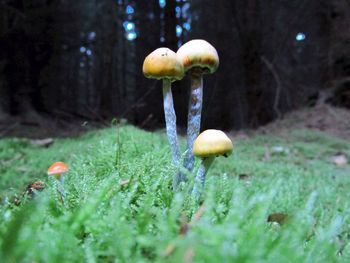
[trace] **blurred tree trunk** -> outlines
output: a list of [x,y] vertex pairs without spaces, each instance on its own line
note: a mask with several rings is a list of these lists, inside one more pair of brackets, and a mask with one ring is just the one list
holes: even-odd
[[[217,48],[220,58],[220,64],[217,73],[204,76],[203,129],[215,127],[223,129],[253,127],[266,123],[281,116],[287,111],[307,104],[310,98],[324,86],[324,91],[332,90],[331,102],[340,105],[348,105],[350,100],[350,51],[349,46],[350,0],[299,0],[293,1],[227,0],[199,0],[185,1],[167,0],[165,6],[160,6],[159,1],[118,0],[98,1],[41,0],[27,1],[8,0],[0,3],[0,97],[2,108],[10,108],[11,102],[18,112],[20,100],[33,102],[38,109],[56,116],[70,118],[81,117],[101,120],[105,118],[123,117],[134,123],[147,127],[162,126],[164,119],[162,108],[161,81],[146,79],[142,73],[142,64],[145,56],[160,46],[166,46],[176,51],[179,43],[196,38],[205,39]],[[187,77],[183,81],[172,83],[178,123],[182,128],[186,125],[189,85],[189,81]],[[134,27],[135,39],[128,39],[127,23]],[[176,32],[176,26],[182,27],[182,32]],[[296,39],[299,33],[305,39]]]
[[242,55],[242,60],[244,68],[244,77],[247,90],[247,100],[250,106],[249,109],[248,117],[250,121],[250,126],[256,126],[265,119],[264,113],[261,109],[261,83],[262,79],[261,72],[261,68],[262,64],[261,59],[261,21],[260,14],[261,16],[260,1],[258,0],[246,0],[241,3],[241,12],[237,13],[241,15],[239,19],[241,22],[241,28],[240,32],[242,49],[241,53]]
[[2,104],[9,105],[13,113],[17,113],[26,118],[25,121],[35,122],[39,121],[39,116],[35,113],[35,109],[41,108],[41,92],[40,73],[48,62],[51,55],[51,51],[52,41],[49,29],[51,25],[50,16],[50,7],[51,3],[44,0],[39,0],[34,2],[12,1],[4,1],[0,3],[1,23],[0,30],[2,58],[0,58],[1,62],[2,81],[0,93],[4,101]]
[[325,102],[330,102],[338,106],[350,107],[350,49],[349,45],[350,41],[350,34],[349,30],[350,20],[350,0],[334,0],[330,2],[323,1],[323,16],[325,16],[324,23],[328,32],[329,39],[328,42],[328,48],[326,64],[328,68],[326,71],[327,75],[325,90],[319,93],[319,100],[323,100]]
[[165,42],[166,46],[175,51],[177,50],[177,43],[178,39],[176,35],[176,28],[177,20],[175,10],[176,4],[175,0],[167,0],[164,12],[165,32]]
[[163,122],[162,97],[162,91],[161,81],[154,80],[145,78],[142,73],[142,67],[144,59],[147,55],[157,48],[165,45],[161,40],[162,33],[164,33],[162,28],[163,22],[161,18],[163,10],[160,8],[159,1],[137,1],[136,8],[143,11],[134,13],[137,20],[138,32],[138,36],[135,42],[136,47],[135,70],[136,71],[135,75],[137,79],[135,94],[136,94],[135,111],[135,122],[140,124],[142,127],[151,128],[155,126],[162,126]]

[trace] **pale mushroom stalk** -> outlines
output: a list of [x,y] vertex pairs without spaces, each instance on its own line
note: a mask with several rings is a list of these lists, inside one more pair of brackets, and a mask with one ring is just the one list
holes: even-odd
[[201,117],[202,106],[203,100],[203,81],[202,74],[200,69],[192,69],[190,74],[191,80],[191,92],[190,96],[188,113],[187,134],[187,150],[186,155],[184,161],[184,166],[188,171],[192,172],[194,165],[195,160],[192,151],[193,147],[193,143],[197,137],[200,131]]
[[[163,47],[155,50],[146,57],[143,64],[143,72],[146,77],[161,80],[163,80],[163,102],[166,126],[166,130],[172,154],[172,161],[173,165],[179,168],[180,153],[176,128],[176,117],[173,103],[173,99],[171,89],[171,82],[182,79],[184,75],[184,67],[174,51]],[[173,188],[175,189],[180,181],[183,181],[182,176],[179,171],[173,176]]]
[[194,186],[192,191],[192,195],[196,197],[199,197],[204,187],[205,181],[205,177],[209,169],[215,158],[216,157],[213,156],[209,157],[203,158],[197,173],[195,180]]
[[62,186],[64,185],[64,181],[65,177],[64,179],[64,174],[61,174],[59,177],[59,181]]
[[[176,116],[174,108],[172,92],[171,91],[171,81],[168,79],[163,79],[163,93],[164,103],[163,101],[166,126],[166,131],[172,154],[172,161],[174,166],[177,167],[179,166],[180,154],[179,144],[178,142],[176,126]],[[177,172],[173,178],[173,188],[177,188],[176,187],[183,179],[181,173]]]
[[183,63],[185,72],[189,74],[191,79],[191,92],[188,113],[187,140],[187,145],[186,154],[184,162],[184,167],[190,172],[192,172],[194,165],[194,157],[192,153],[193,145],[195,139],[198,135],[200,130],[202,105],[203,89],[203,74],[208,74],[213,73],[217,70],[219,63],[219,59],[217,51],[211,44],[204,40],[200,39],[195,39],[186,43],[179,48],[177,52],[178,57]]
[[55,178],[54,184],[61,197],[62,202],[64,203],[64,198],[66,197],[66,193],[64,189],[64,173],[66,173],[67,172],[69,168],[68,167],[65,163],[61,162],[55,162],[48,168],[48,172],[47,170],[49,176],[54,176]]
[[61,174],[58,178],[57,182],[56,180],[57,186],[56,184],[57,190],[61,195],[62,198],[64,199],[66,197],[66,193],[64,189],[64,174]]

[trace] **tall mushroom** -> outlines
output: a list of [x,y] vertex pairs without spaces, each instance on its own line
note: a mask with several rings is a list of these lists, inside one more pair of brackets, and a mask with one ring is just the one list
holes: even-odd
[[201,117],[203,94],[203,74],[214,73],[218,67],[219,63],[219,59],[218,54],[215,48],[205,40],[197,39],[188,42],[181,46],[177,52],[178,57],[183,63],[185,71],[190,75],[191,83],[191,93],[189,102],[187,134],[187,150],[184,162],[184,165],[187,170],[192,171],[194,166],[194,157],[192,153],[193,143],[200,131]]
[[221,155],[226,157],[232,153],[233,147],[232,141],[228,137],[225,133],[219,130],[210,129],[201,133],[194,142],[193,149],[193,154],[198,157],[202,159],[195,181],[194,187],[191,193],[196,197],[200,196],[201,190],[204,186],[206,173],[216,157]]
[[[146,57],[143,64],[143,72],[146,77],[160,80],[163,80],[163,102],[166,126],[166,130],[168,139],[172,153],[172,161],[175,166],[179,165],[180,155],[179,142],[178,144],[176,125],[176,116],[173,103],[173,99],[171,89],[171,82],[182,79],[184,75],[184,69],[182,64],[178,58],[175,52],[167,48],[158,48]],[[176,188],[179,182],[183,180],[181,173],[175,173],[173,180],[173,188]]]

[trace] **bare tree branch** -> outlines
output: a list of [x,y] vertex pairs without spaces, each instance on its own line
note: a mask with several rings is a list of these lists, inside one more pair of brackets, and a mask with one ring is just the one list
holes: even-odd
[[11,12],[24,19],[25,18],[26,18],[25,14],[19,10],[9,5],[4,1],[1,1],[0,4],[4,9],[10,12]]
[[279,102],[280,98],[281,89],[282,87],[281,80],[274,66],[266,57],[262,56],[261,55],[261,59],[271,73],[276,83],[276,92],[273,107],[274,111],[276,112],[277,118],[279,118],[281,117],[281,113],[278,107]]

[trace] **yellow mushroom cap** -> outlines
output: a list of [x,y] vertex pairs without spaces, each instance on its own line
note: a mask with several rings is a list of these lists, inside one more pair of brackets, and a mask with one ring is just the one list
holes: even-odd
[[204,40],[200,39],[196,39],[190,41],[186,43],[178,49],[177,54],[179,58],[182,62],[186,71],[192,68],[197,67],[204,69],[204,73],[211,73],[215,72],[218,67],[219,63],[219,59],[218,54],[215,48],[211,44]]
[[211,129],[206,130],[199,135],[194,142],[193,149],[193,153],[195,156],[203,158],[206,157],[222,155],[228,155],[232,153],[233,147],[232,141],[229,138],[225,133],[219,130]]
[[179,80],[183,78],[184,74],[184,68],[181,62],[178,58],[175,52],[167,48],[162,47],[157,49],[148,55],[145,59],[143,65],[143,73],[147,78],[162,79],[168,79],[172,81]]

